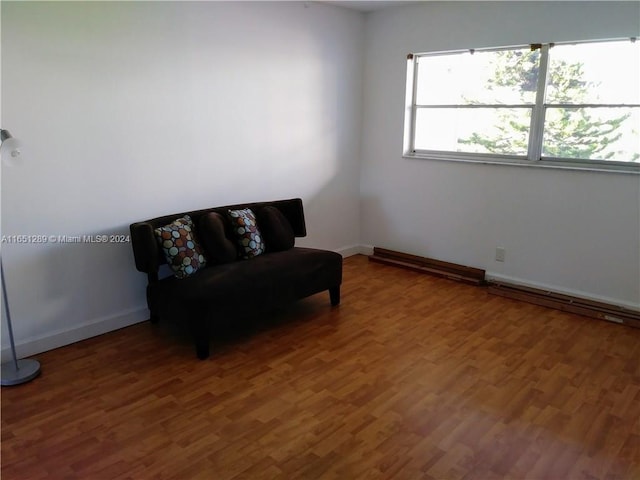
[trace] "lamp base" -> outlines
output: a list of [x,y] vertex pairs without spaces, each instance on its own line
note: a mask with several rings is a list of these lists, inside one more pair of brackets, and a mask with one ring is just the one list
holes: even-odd
[[21,384],[30,381],[39,375],[40,371],[40,364],[37,360],[29,359],[22,359],[17,361],[18,369],[16,370],[14,362],[9,362],[1,364],[1,373],[0,386],[11,386]]

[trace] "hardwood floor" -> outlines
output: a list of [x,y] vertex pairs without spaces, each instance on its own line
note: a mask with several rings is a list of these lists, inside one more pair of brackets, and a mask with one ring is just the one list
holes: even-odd
[[640,479],[640,330],[589,319],[488,294],[485,289],[366,261],[364,256],[346,258],[341,306],[331,309],[327,293],[314,296],[283,310],[221,329],[213,342],[211,359],[197,361],[189,338],[174,327],[144,323],[36,356],[42,364],[42,376],[27,385],[2,388],[2,479],[395,479]]

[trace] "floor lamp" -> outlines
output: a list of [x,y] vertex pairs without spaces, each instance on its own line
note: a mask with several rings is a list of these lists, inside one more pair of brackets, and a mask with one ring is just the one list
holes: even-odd
[[[0,273],[2,288],[3,303],[6,316],[9,336],[12,356],[12,361],[1,364],[1,372],[0,385],[5,386],[17,385],[28,382],[38,376],[40,372],[40,365],[37,360],[29,359],[17,359],[9,306],[7,296],[3,264],[0,255]],[[4,154],[8,148],[7,142],[13,138],[7,130],[0,130],[0,145]],[[12,158],[20,155],[19,150],[13,149],[11,153]]]

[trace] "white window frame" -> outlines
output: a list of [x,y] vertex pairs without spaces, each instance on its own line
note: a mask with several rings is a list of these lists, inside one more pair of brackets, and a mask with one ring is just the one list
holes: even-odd
[[[545,95],[549,55],[549,50],[554,44],[537,44],[541,52],[535,103],[532,110],[531,123],[529,134],[528,151],[526,156],[486,153],[478,153],[435,150],[417,150],[414,145],[416,116],[418,109],[425,107],[416,104],[418,72],[417,63],[421,57],[427,57],[437,55],[453,55],[468,52],[470,50],[461,50],[412,54],[407,55],[407,74],[403,150],[403,157],[466,162],[525,166],[563,169],[614,172],[640,174],[640,162],[580,159],[542,156],[545,115],[547,108],[568,107],[574,108],[587,107],[640,107],[640,104],[573,104],[569,105],[545,104]],[[506,47],[479,49],[474,51],[494,51],[522,49],[532,47],[528,45],[517,45]],[[565,42],[562,44],[595,43],[603,43],[609,41],[630,41],[626,39],[594,40],[589,42]],[[492,105],[480,105],[479,107],[492,107]],[[464,108],[474,108],[465,104]],[[503,108],[510,105],[498,105]],[[456,108],[456,106],[447,106],[447,108]],[[636,38],[631,38],[632,43]]]

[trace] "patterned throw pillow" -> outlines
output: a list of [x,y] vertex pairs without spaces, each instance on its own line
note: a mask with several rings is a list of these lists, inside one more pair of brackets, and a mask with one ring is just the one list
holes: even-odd
[[193,222],[188,214],[183,217],[175,220],[166,226],[154,229],[155,235],[165,255],[167,262],[177,278],[184,278],[194,273],[207,264],[201,248],[196,241],[193,232]]
[[241,251],[241,256],[246,259],[254,257],[264,253],[265,247],[261,234],[257,226],[256,218],[252,210],[247,208],[240,210],[229,210],[229,215],[234,233],[236,234]]

